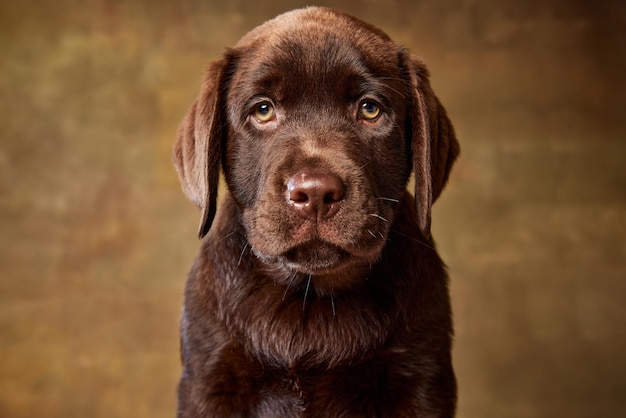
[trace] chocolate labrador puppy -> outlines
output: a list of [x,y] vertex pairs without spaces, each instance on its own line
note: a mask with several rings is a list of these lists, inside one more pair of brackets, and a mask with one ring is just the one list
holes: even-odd
[[[451,360],[452,323],[446,272],[430,234],[431,206],[444,187],[460,148],[444,109],[431,90],[424,65],[377,28],[345,14],[324,8],[308,8],[284,14],[254,29],[207,68],[202,89],[180,126],[172,155],[185,193],[202,211],[199,233],[203,244],[188,277],[181,325],[182,377],[180,381],[178,417],[350,417],[453,417],[457,390]],[[216,203],[220,169],[229,188],[218,211]],[[415,176],[414,198],[406,189],[412,171]]]

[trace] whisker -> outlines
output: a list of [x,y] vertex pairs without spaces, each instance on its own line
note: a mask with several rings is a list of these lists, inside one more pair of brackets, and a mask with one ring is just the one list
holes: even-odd
[[293,284],[297,276],[297,273],[293,272],[288,276],[290,276],[289,280],[282,298],[282,301],[284,301],[289,290]]
[[434,251],[437,251],[433,247],[427,244],[420,240],[416,240],[417,242],[423,246],[428,248]]
[[310,286],[312,275],[313,274],[309,274],[308,277],[307,285],[305,291],[303,302],[303,311],[305,311],[305,309],[306,301]]
[[377,80],[385,80],[398,81],[402,83],[408,85],[406,86],[411,86],[411,84],[409,80],[406,80],[402,78],[394,77],[388,77],[382,76],[380,77],[376,77]]
[[232,231],[223,237],[218,240],[214,242],[213,242],[211,246],[217,245],[219,243],[228,238],[232,235],[235,234],[236,231],[232,230],[234,231]]
[[388,220],[380,215],[373,213],[372,213],[368,215],[375,217],[376,217],[384,221],[385,222],[389,222]]
[[237,265],[238,266],[240,266],[241,262],[245,252],[248,247],[248,243],[246,243],[243,248],[240,255]]
[[331,293],[331,304],[334,318],[336,316],[336,312],[335,308],[334,297],[333,293]]
[[376,236],[371,230],[367,229],[367,231],[373,238],[377,238]]
[[406,97],[406,93],[400,91],[388,85],[384,85],[384,88],[388,89],[394,92],[395,92],[402,97]]
[[390,201],[395,203],[399,203],[399,201],[400,200],[391,198],[383,197],[377,197],[379,198],[375,198],[379,200],[383,200]]
[[387,84],[382,82],[388,80],[393,81],[397,81],[403,84],[407,87],[411,87],[411,83],[407,80],[399,79],[401,78],[385,77],[377,77],[376,79],[377,81],[381,81],[380,86],[381,87],[392,91],[395,92],[402,97],[407,97],[408,92],[406,91],[401,91]]
[[433,247],[429,245],[420,239],[416,237],[402,233],[394,229],[390,230],[395,234],[412,240],[425,247],[430,249],[434,251],[437,251]]

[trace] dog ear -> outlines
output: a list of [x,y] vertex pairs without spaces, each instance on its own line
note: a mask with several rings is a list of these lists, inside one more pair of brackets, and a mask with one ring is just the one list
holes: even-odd
[[413,169],[415,178],[415,187],[414,194],[419,226],[422,233],[425,237],[430,238],[431,210],[432,204],[438,198],[446,184],[452,166],[460,151],[460,147],[453,128],[444,108],[434,93],[429,82],[429,74],[424,64],[418,59],[403,51],[403,53],[410,80],[412,101],[409,113],[411,132]]
[[210,64],[206,70],[200,94],[191,106],[179,127],[173,149],[172,156],[183,190],[187,197],[201,209],[201,218],[198,235],[202,239],[208,232],[216,212],[222,144],[226,131],[225,127],[226,119],[223,103],[228,63],[227,56]]

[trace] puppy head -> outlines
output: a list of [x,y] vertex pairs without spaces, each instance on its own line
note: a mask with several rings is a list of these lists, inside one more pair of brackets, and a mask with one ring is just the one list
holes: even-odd
[[[223,168],[230,192],[239,206],[247,237],[256,255],[269,263],[279,263],[299,272],[315,273],[340,266],[347,258],[373,262],[383,246],[399,202],[403,197],[411,169],[416,174],[415,198],[419,227],[424,236],[429,237],[431,205],[442,191],[459,149],[452,127],[443,108],[430,87],[424,65],[374,27],[347,15],[324,8],[308,8],[284,14],[254,29],[220,59],[208,67],[200,94],[189,110],[179,129],[174,149],[174,160],[185,194],[202,209],[200,237],[208,232],[215,213],[220,164]],[[297,199],[319,192],[324,195],[314,211]],[[322,186],[296,193],[314,183]]]

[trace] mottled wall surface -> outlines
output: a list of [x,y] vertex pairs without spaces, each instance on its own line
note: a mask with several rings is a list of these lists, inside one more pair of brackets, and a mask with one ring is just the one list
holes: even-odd
[[[237,1],[4,1],[0,7],[0,416],[13,418],[84,417],[172,417],[175,412],[175,388],[179,372],[178,321],[184,278],[199,245],[195,237],[198,212],[181,193],[169,157],[176,126],[196,94],[204,65],[255,25],[278,13],[310,2],[301,1],[249,2]],[[434,208],[434,233],[451,273],[456,326],[455,362],[460,386],[459,418],[626,417],[626,138],[626,3],[617,1],[344,0],[333,4],[376,24],[424,58],[433,73],[432,83],[455,123],[463,150],[448,188]]]

